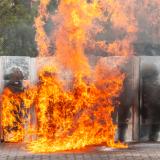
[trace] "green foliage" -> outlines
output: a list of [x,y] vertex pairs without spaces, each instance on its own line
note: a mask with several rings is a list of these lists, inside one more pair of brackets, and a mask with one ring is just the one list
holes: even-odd
[[35,41],[34,43],[35,32],[33,24],[34,24],[34,18],[36,15],[37,7],[36,3],[35,5],[31,7],[30,2],[30,0],[0,0],[0,9],[1,7],[0,14],[0,55],[21,56],[36,56],[37,52],[36,47]]

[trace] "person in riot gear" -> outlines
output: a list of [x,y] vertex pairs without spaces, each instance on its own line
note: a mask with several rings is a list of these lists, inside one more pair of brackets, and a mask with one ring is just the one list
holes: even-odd
[[7,82],[5,85],[4,90],[5,93],[5,89],[9,90],[11,91],[8,98],[9,100],[11,95],[11,97],[14,97],[15,95],[15,100],[13,103],[12,99],[10,102],[15,108],[9,111],[13,114],[14,114],[15,118],[13,124],[14,122],[14,126],[9,126],[11,125],[5,126],[4,131],[4,135],[7,131],[7,133],[16,132],[18,129],[19,131],[19,126],[23,126],[24,120],[25,117],[26,119],[27,114],[24,104],[23,100],[20,95],[24,90],[23,83],[24,76],[23,75],[22,71],[18,68],[12,68],[12,69],[10,73],[11,74],[5,75],[4,79],[8,81]]
[[149,125],[149,140],[152,141],[157,141],[158,137],[158,133],[160,128],[160,115],[159,117],[160,111],[160,101],[158,96],[160,92],[160,85],[158,81],[159,73],[156,66],[153,64],[149,64],[151,65],[145,65],[142,69],[142,106],[140,112],[142,119],[142,123],[146,124],[145,123],[148,121]]
[[23,85],[22,81],[23,82],[24,77],[22,71],[18,68],[12,68],[11,73],[7,75],[5,75],[5,79],[9,80],[8,81],[5,85],[5,89],[6,87],[9,88],[12,92],[16,93],[19,92],[23,92],[24,88]]
[[131,86],[132,86],[132,71],[132,63],[131,59],[121,67],[121,72],[125,74],[125,78],[123,84],[123,90],[120,95],[119,102],[120,100],[120,103],[118,107],[118,140],[122,142],[124,142],[125,141],[126,131],[128,127],[129,120],[131,116],[131,110],[133,95],[133,90]]

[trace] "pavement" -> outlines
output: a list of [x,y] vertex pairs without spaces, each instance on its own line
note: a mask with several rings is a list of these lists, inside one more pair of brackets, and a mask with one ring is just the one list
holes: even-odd
[[72,151],[68,152],[54,153],[50,153],[34,154],[29,152],[24,149],[24,144],[2,143],[0,145],[0,160],[160,160],[160,143],[133,143],[129,144],[129,148],[127,149],[116,149],[108,148],[103,146],[95,147],[91,147],[86,150]]

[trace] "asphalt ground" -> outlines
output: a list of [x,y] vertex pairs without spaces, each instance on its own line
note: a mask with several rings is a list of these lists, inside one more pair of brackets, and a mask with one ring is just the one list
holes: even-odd
[[108,148],[104,146],[96,146],[85,149],[74,151],[64,152],[52,153],[48,153],[34,154],[29,152],[24,148],[24,144],[3,143],[1,143],[0,146],[0,160],[160,160],[160,143],[132,143],[128,145],[128,149],[116,149]]

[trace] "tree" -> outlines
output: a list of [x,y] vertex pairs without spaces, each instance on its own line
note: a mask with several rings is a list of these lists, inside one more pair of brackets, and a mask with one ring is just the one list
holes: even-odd
[[33,26],[34,18],[36,14],[36,11],[37,5],[31,7],[30,2],[32,1],[30,0],[5,0],[0,0],[0,9],[1,7],[0,14],[0,55],[9,55],[16,56],[14,55],[21,56],[36,56],[37,54],[36,45],[34,41],[34,39],[35,31]]

